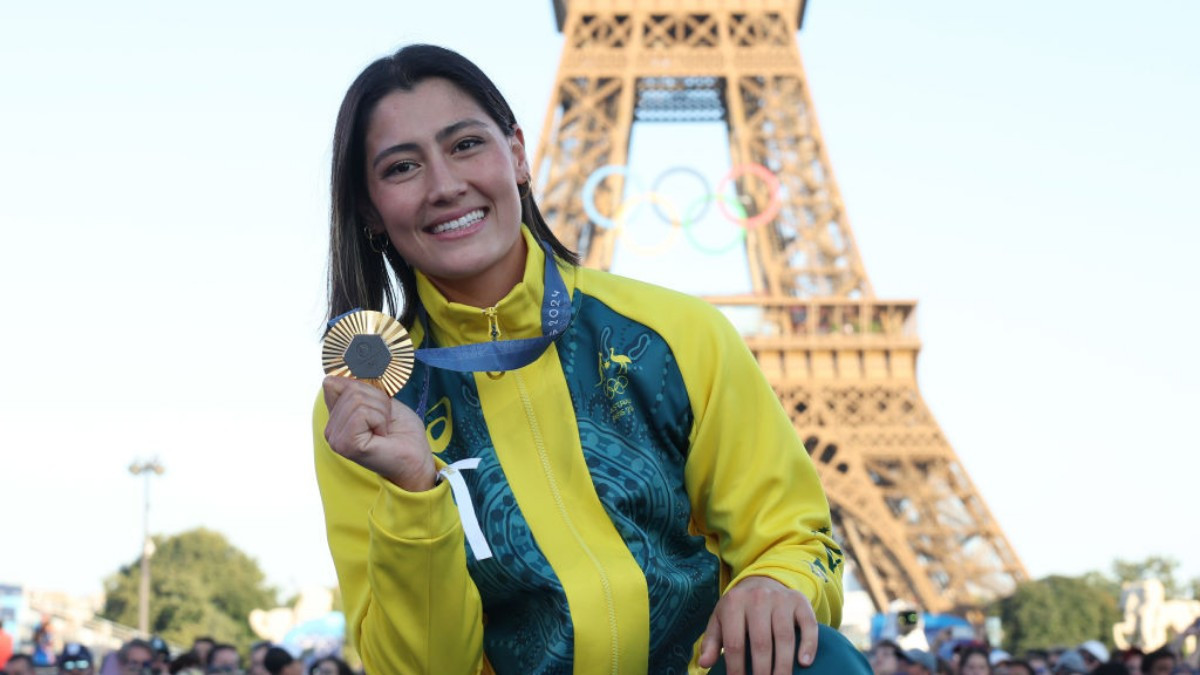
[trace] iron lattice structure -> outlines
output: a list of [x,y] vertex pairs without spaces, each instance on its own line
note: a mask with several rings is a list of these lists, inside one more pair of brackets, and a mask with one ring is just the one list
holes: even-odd
[[[915,331],[915,301],[877,300],[862,264],[821,137],[795,38],[804,16],[804,0],[554,0],[555,15],[565,41],[533,171],[545,217],[565,243],[578,249],[589,266],[608,270],[613,259],[614,231],[590,223],[581,200],[585,182],[597,167],[626,164],[632,124],[657,121],[722,120],[727,125],[731,164],[761,163],[780,179],[778,190],[749,172],[736,181],[737,194],[750,216],[778,209],[764,225],[748,231],[745,243],[753,292],[744,296],[707,298],[715,304],[759,307],[762,315],[759,331],[745,337],[815,461],[830,498],[835,527],[858,576],[880,611],[899,599],[935,612],[968,609],[1010,591],[1028,575],[923,401],[916,384],[915,367],[920,344]],[[620,174],[595,186],[595,205],[610,214],[623,193]]]

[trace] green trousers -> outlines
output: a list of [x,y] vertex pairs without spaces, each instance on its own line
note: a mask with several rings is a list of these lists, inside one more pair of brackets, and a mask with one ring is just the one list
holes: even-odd
[[[796,664],[794,650],[792,655],[794,675],[872,675],[872,670],[865,656],[836,630],[824,625],[819,625],[818,646],[816,656],[811,666],[803,668]],[[725,675],[727,671],[723,655],[710,671],[710,675]],[[753,674],[753,667],[748,653],[744,672],[748,675]],[[795,645],[799,646],[800,636],[797,630]]]

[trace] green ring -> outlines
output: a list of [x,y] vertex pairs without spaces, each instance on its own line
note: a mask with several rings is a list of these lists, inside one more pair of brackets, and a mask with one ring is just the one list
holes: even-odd
[[[711,248],[699,242],[692,234],[692,229],[695,219],[685,216],[685,220],[681,224],[681,228],[691,245],[702,252],[712,255],[720,255],[730,250],[745,239],[747,230],[743,227],[733,224],[736,233],[734,238],[727,244],[719,248]],[[700,212],[701,216],[707,209],[705,208],[709,202],[720,199],[726,204],[736,208],[741,212],[740,219],[746,219],[745,209],[736,198],[720,194],[710,193],[696,199],[685,208],[685,214],[691,214],[698,202],[703,202]]]

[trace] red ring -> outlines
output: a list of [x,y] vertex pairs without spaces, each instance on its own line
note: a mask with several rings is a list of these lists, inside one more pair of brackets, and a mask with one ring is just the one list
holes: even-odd
[[718,207],[727,219],[742,226],[748,230],[758,227],[768,222],[778,214],[782,207],[782,198],[780,194],[780,183],[779,178],[763,165],[755,163],[747,163],[733,166],[730,170],[718,183],[716,193],[720,194],[725,184],[743,174],[752,174],[765,182],[769,189],[771,197],[765,209],[754,217],[744,219],[733,217],[730,213],[722,200],[718,200]]

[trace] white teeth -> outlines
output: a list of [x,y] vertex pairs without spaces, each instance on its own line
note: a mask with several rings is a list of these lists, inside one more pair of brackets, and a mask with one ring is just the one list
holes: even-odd
[[461,217],[435,226],[431,230],[432,234],[437,234],[459,229],[466,227],[480,220],[484,217],[484,212],[481,208],[468,213]]

